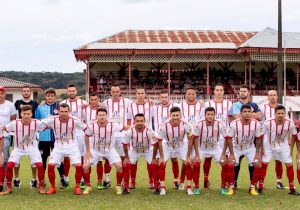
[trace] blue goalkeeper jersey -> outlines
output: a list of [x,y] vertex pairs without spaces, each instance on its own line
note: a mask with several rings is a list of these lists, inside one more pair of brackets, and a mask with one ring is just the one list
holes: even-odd
[[[54,102],[56,103],[50,105],[46,103],[43,105],[39,105],[36,110],[35,114],[35,118],[40,120],[56,115],[58,115],[59,105],[59,103],[58,102]],[[55,141],[54,133],[52,129],[47,129],[47,130],[40,132],[39,140],[42,141]]]

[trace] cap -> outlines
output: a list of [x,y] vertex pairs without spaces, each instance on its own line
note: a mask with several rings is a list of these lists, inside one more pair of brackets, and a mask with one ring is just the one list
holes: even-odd
[[2,91],[6,92],[6,90],[4,86],[0,86],[0,91]]

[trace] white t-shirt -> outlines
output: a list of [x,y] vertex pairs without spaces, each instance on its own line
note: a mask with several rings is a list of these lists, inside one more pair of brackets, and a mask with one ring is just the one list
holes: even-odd
[[[2,104],[0,104],[0,127],[4,126],[10,123],[11,121],[11,116],[17,113],[17,112],[13,103],[7,100],[4,100],[6,101]],[[4,136],[6,136],[9,134],[4,132]]]

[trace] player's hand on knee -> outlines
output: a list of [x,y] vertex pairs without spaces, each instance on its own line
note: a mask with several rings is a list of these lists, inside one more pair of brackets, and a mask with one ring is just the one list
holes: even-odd
[[190,164],[191,166],[191,161],[190,157],[187,157],[185,161],[185,165]]
[[164,163],[165,162],[164,157],[160,157],[159,160],[159,164]]
[[199,162],[200,164],[201,161],[199,155],[196,155],[193,159],[194,164],[195,162]]
[[129,158],[127,157],[125,157],[123,161],[124,166],[125,165],[129,163],[130,163]]
[[158,164],[158,160],[154,158],[154,160],[153,158],[151,163],[154,164]]
[[230,154],[229,158],[229,162],[230,164],[234,164],[235,162],[235,158],[233,154]]
[[2,154],[0,154],[0,165],[2,166],[4,163],[4,158]]

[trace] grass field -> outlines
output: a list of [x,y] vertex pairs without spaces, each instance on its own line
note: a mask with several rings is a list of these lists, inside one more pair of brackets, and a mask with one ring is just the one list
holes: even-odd
[[[220,166],[216,164],[212,164],[212,169],[210,174],[211,190],[201,190],[201,195],[190,197],[185,194],[185,191],[179,191],[172,188],[173,179],[170,164],[168,164],[167,173],[167,196],[161,196],[153,195],[148,188],[148,177],[145,162],[140,160],[138,168],[137,181],[137,188],[131,191],[130,195],[116,195],[115,190],[115,171],[112,169],[112,188],[107,190],[98,190],[94,189],[90,195],[84,196],[77,196],[73,194],[73,189],[58,190],[57,195],[39,195],[36,190],[30,189],[29,184],[31,173],[28,160],[24,158],[21,164],[20,177],[22,184],[21,189],[13,189],[13,194],[5,196],[0,196],[0,209],[50,209],[54,210],[67,209],[148,209],[227,209],[300,209],[300,197],[288,195],[288,190],[277,190],[275,187],[274,163],[270,164],[266,182],[266,189],[261,196],[253,197],[248,194],[249,176],[246,160],[243,160],[239,181],[240,188],[233,197],[223,196],[219,195],[220,175]],[[96,181],[95,168],[93,168],[92,176],[93,184],[95,188]],[[74,170],[72,169],[70,173],[70,177],[71,185],[73,185]],[[203,174],[201,169],[201,176],[200,180],[202,185]],[[288,184],[287,183],[284,170],[284,184]],[[46,175],[47,184],[47,188],[50,186]],[[295,186],[299,187],[297,181],[295,181]],[[57,178],[58,174],[56,170]]]

